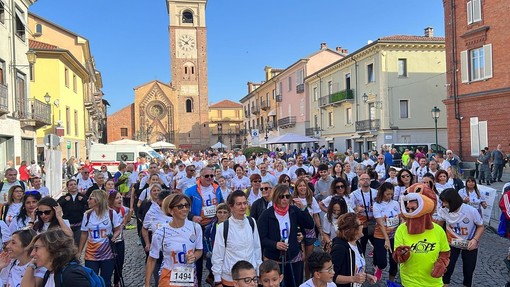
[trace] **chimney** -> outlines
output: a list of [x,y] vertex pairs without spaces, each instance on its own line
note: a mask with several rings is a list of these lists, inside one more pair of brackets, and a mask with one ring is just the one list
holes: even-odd
[[251,93],[253,89],[253,83],[251,82],[247,82],[248,88],[248,93]]
[[427,27],[423,30],[425,30],[424,36],[430,38],[434,36],[433,33],[433,29],[434,31],[433,27],[429,27],[431,26]]
[[342,51],[342,47],[338,46],[335,48],[335,51],[340,52]]
[[320,49],[322,50],[327,48],[327,44],[324,42],[320,44]]
[[348,55],[348,49],[343,49],[342,48],[341,53],[346,55],[347,53]]

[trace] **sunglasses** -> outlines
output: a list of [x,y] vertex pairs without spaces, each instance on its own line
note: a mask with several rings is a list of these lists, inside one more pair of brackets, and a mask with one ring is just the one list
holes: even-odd
[[336,188],[335,189],[339,190],[337,189],[343,189],[346,187],[343,185],[338,185],[334,187]]
[[261,180],[253,180],[255,181],[251,181],[254,183],[261,183]]
[[27,191],[26,190],[25,195],[36,195],[40,193],[36,190],[32,190],[31,191]]
[[195,170],[188,170],[191,172],[195,172]]
[[291,195],[289,194],[281,194],[280,196],[279,194],[279,199],[285,199],[283,198],[287,199],[290,199],[291,197]]
[[271,189],[271,187],[261,187],[260,189],[264,191],[272,190]]
[[411,176],[409,175],[401,175],[401,178],[408,178]]
[[290,181],[291,180],[286,179],[281,182],[286,183]]
[[212,178],[215,176],[212,174],[204,174],[203,177],[206,178]]
[[175,207],[179,209],[180,210],[184,209],[184,208],[188,209],[190,206],[190,204],[186,203],[187,204],[182,204],[176,205],[172,208],[176,208]]
[[52,211],[53,210],[48,210],[40,211],[42,210],[37,210],[36,213],[36,215],[40,216],[44,214],[45,215],[50,215]]

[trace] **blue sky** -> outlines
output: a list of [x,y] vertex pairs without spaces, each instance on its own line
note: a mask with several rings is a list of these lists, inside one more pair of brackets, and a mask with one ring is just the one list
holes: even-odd
[[[209,102],[214,103],[226,99],[237,101],[247,95],[247,81],[260,82],[264,76],[263,69],[265,65],[283,69],[297,60],[318,50],[322,41],[332,48],[339,46],[346,48],[351,52],[380,37],[399,34],[412,35],[423,35],[424,27],[433,26],[435,36],[444,36],[443,1],[393,0],[358,0],[352,1],[336,0],[209,0],[207,7],[209,87]],[[168,28],[168,18],[165,0],[123,1],[101,0],[39,0],[29,10],[88,39],[98,69],[102,72],[105,97],[111,104],[109,115],[133,102],[133,88],[155,79],[168,83],[170,79],[170,60]]]

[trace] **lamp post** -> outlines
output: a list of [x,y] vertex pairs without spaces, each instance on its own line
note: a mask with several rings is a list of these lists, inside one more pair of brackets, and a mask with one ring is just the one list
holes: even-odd
[[230,150],[231,150],[233,149],[232,144],[232,136],[233,134],[231,128],[229,128],[228,133],[230,144]]
[[440,116],[440,110],[437,106],[433,106],[435,107],[431,110],[432,119],[433,117],[435,124],[435,144],[436,144],[435,148],[437,149],[438,145],[438,136],[437,121]]
[[222,142],[222,123],[218,123],[217,127],[218,131],[218,142]]
[[265,138],[264,136],[266,143],[268,139],[268,134],[270,130],[271,132],[272,128],[270,125],[269,116],[266,119],[266,123]]

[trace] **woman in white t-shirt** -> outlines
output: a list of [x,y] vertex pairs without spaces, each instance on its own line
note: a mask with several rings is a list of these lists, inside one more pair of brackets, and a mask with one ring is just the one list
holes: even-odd
[[[316,233],[316,229],[322,234],[321,220],[319,215],[321,211],[320,207],[316,200],[313,196],[313,191],[309,188],[307,180],[300,178],[295,182],[296,190],[291,197],[294,199],[299,199],[304,206],[306,206],[308,211],[310,215],[314,219],[315,227],[317,228],[305,229],[303,234],[304,236],[305,254],[305,258],[312,254],[314,246],[315,241],[317,241],[319,234]],[[305,277],[309,279],[309,270],[305,265]],[[305,263],[306,266],[306,260]]]
[[482,217],[474,207],[464,203],[462,198],[454,188],[444,189],[440,196],[442,203],[442,209],[438,211],[439,220],[438,224],[442,225],[446,223],[446,233],[451,248],[450,253],[450,261],[446,272],[443,277],[444,286],[449,286],[450,280],[455,268],[456,262],[459,256],[462,255],[463,271],[463,285],[468,287],[472,286],[472,280],[476,265],[479,241],[485,230]]
[[323,224],[323,237],[324,249],[330,252],[331,242],[336,236],[338,229],[338,225],[337,221],[340,215],[344,214],[348,212],[348,208],[346,202],[344,198],[340,196],[335,196],[331,198],[331,199],[327,208],[326,214],[324,215]]
[[191,204],[191,200],[185,194],[172,194],[164,199],[162,207],[165,214],[174,218],[168,225],[163,226],[156,231],[153,235],[149,256],[147,260],[146,267],[145,286],[150,287],[150,279],[157,259],[162,251],[163,257],[163,261],[158,286],[178,286],[188,283],[198,287],[195,262],[202,256],[203,242],[202,229],[198,224],[187,219]]
[[230,188],[233,190],[243,190],[247,189],[250,185],[250,181],[249,178],[244,175],[245,174],[244,169],[241,164],[235,164],[234,168],[236,175],[231,179],[230,184]]
[[82,234],[80,240],[78,257],[85,248],[85,265],[93,270],[103,278],[107,286],[111,286],[111,279],[115,264],[114,252],[110,241],[115,242],[121,233],[120,227],[121,223],[121,217],[113,210],[108,207],[108,200],[105,192],[101,190],[93,190],[88,200],[89,210],[85,212],[81,227]]
[[13,218],[17,216],[21,208],[22,204],[22,200],[24,193],[23,188],[19,185],[14,185],[9,189],[8,194],[7,202],[2,206],[2,210],[1,219],[9,226]]
[[350,195],[350,188],[348,183],[343,177],[338,177],[333,180],[330,186],[330,191],[328,196],[318,203],[320,207],[323,212],[327,212],[328,207],[333,197],[338,196],[342,197],[345,201],[347,205],[348,212],[353,212],[354,204],[353,198]]
[[463,198],[463,202],[469,205],[474,207],[483,217],[482,212],[482,208],[486,209],[487,205],[485,197],[479,190],[475,178],[470,176],[466,181],[466,187],[459,190],[459,195]]
[[18,215],[14,217],[9,226],[11,233],[26,227],[33,225],[36,219],[36,215],[35,212],[37,208],[38,203],[41,199],[41,194],[36,191],[29,191],[24,194],[22,202],[22,206]]
[[123,234],[124,229],[131,219],[132,211],[128,208],[122,205],[123,201],[122,195],[117,191],[109,191],[108,201],[109,207],[115,211],[120,218],[122,222],[120,226],[120,233],[116,240],[113,241],[116,254],[115,261],[116,259],[116,267],[114,274],[114,286],[116,286],[120,283],[120,279],[122,276],[122,271],[124,263],[125,253],[125,244]]
[[442,191],[448,188],[454,188],[454,186],[452,182],[449,182],[449,176],[447,171],[445,170],[438,170],[435,175],[435,185],[437,190],[439,194],[443,192]]
[[388,262],[387,257],[389,257],[390,266],[389,273],[389,280],[393,282],[398,270],[397,263],[392,259],[391,252],[394,248],[394,238],[395,232],[400,223],[400,206],[397,201],[393,200],[394,194],[394,185],[388,182],[384,182],[379,188],[373,207],[373,213],[377,223],[374,233],[374,265],[376,266],[374,274],[378,280],[381,279],[382,274],[382,270],[386,268]]
[[[0,254],[0,277],[3,284],[2,286],[20,286],[24,274],[27,268],[34,268],[31,265],[31,259],[30,254],[32,249],[29,246],[33,238],[36,234],[32,229],[22,229],[14,232],[11,239],[6,247],[7,252]],[[35,278],[36,286],[39,286],[43,280],[45,269],[38,268],[35,273]]]
[[227,185],[227,183],[226,178],[222,175],[221,175],[218,180],[219,187],[223,198],[225,202],[232,191]]
[[37,218],[33,225],[33,229],[39,234],[51,229],[62,229],[62,231],[70,236],[73,236],[69,221],[67,219],[63,219],[63,214],[62,209],[54,199],[50,197],[45,197],[38,202],[38,206],[35,212]]

